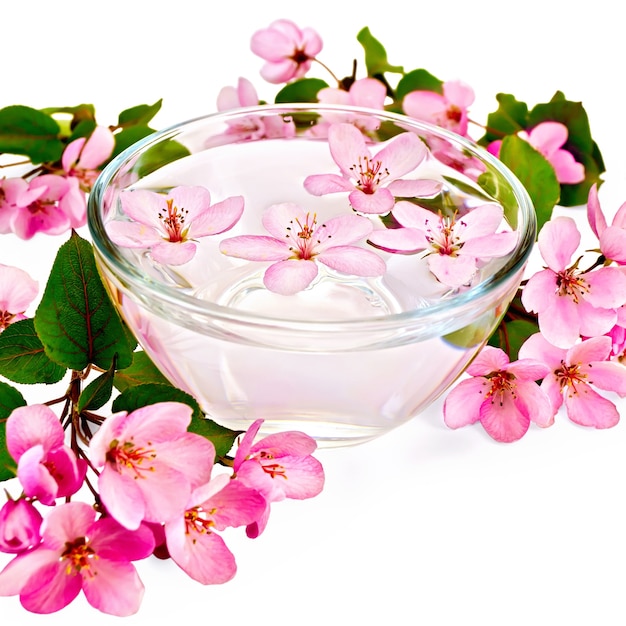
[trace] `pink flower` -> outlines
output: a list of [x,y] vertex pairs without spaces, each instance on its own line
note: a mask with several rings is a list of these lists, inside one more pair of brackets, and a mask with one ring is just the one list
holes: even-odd
[[445,285],[455,288],[470,283],[481,263],[492,258],[506,255],[515,247],[517,240],[517,233],[511,231],[503,232],[495,232],[503,224],[503,210],[499,205],[487,204],[474,208],[461,217],[443,217],[408,201],[401,201],[395,204],[392,214],[401,227],[397,228],[375,230],[370,235],[369,242],[375,246],[393,252],[416,252],[425,250],[430,271]]
[[278,84],[287,82],[293,79],[303,77],[311,67],[312,62],[322,49],[323,43],[317,32],[310,28],[301,29],[290,20],[281,19],[272,22],[268,28],[260,30],[254,33],[251,40],[251,48],[252,52],[266,61],[261,70],[261,76],[270,83]]
[[24,312],[32,302],[37,295],[38,291],[38,282],[31,278],[27,272],[16,267],[0,264],[0,333],[11,323],[21,320],[26,319]]
[[[568,138],[568,127],[558,122],[548,121],[540,123],[527,133],[523,131],[519,132],[518,136],[527,141],[548,160],[554,169],[558,182],[562,184],[576,184],[582,182],[585,178],[585,170],[583,165],[575,161],[574,157],[568,150],[562,149]],[[488,145],[488,150],[498,158],[502,141],[497,140]]]
[[65,434],[58,418],[48,406],[41,403],[15,408],[6,421],[6,443],[8,452],[17,463],[17,476],[24,489],[24,493],[30,498],[35,498],[47,505],[54,505],[55,499],[72,495],[81,487],[86,473],[87,466],[84,459],[77,459],[75,453],[64,442]]
[[149,248],[155,262],[172,265],[181,265],[191,260],[196,253],[196,245],[193,241],[198,238],[222,233],[233,227],[243,213],[244,201],[242,196],[234,196],[212,205],[210,192],[201,186],[180,186],[173,188],[167,195],[143,189],[124,191],[120,195],[122,210],[133,222],[115,220],[107,223],[107,232],[114,243],[123,247],[138,248]]
[[402,176],[416,169],[427,155],[427,149],[416,134],[409,132],[399,134],[392,139],[377,154],[372,155],[360,130],[350,123],[333,124],[328,131],[328,140],[332,158],[341,170],[341,174],[320,174],[308,176],[304,182],[305,189],[313,195],[318,196],[340,192],[349,192],[349,202],[356,211],[369,214],[387,214],[395,204],[394,191],[396,185],[405,184],[397,194],[406,196],[431,195],[434,187],[433,181],[397,180]]
[[[296,130],[293,120],[279,115],[250,115],[244,117],[225,121],[228,127],[225,133],[226,138],[230,141],[257,140],[263,138],[285,138],[295,136]],[[222,88],[218,95],[217,102],[217,111],[226,111],[242,107],[256,106],[260,103],[256,90],[251,82],[244,78],[239,78],[237,87],[226,86]],[[224,137],[220,138],[212,137],[206,145],[215,145],[219,143],[224,143]]]
[[100,166],[109,159],[115,146],[115,137],[109,128],[102,126],[97,126],[88,138],[83,137],[75,140],[67,145],[62,155],[62,166],[67,176],[78,179],[81,189],[85,192],[89,192],[99,173]]
[[82,589],[88,602],[102,612],[118,616],[132,615],[138,611],[143,596],[144,588],[131,561],[147,558],[154,548],[154,539],[151,530],[143,527],[131,532],[121,527],[110,517],[97,520],[95,510],[85,502],[70,502],[54,507],[46,519],[42,543],[35,548],[14,558],[0,573],[0,596],[19,595],[21,603],[29,612],[48,614],[62,609],[75,599]]
[[21,498],[13,501],[10,497],[0,511],[0,551],[7,553],[20,553],[30,549],[39,544],[41,540],[40,530],[43,520],[41,515],[31,501]]
[[534,381],[542,378],[549,373],[549,367],[537,360],[525,358],[510,363],[505,351],[486,345],[466,371],[473,377],[463,380],[449,392],[444,402],[444,422],[453,429],[480,421],[488,434],[494,439],[500,442],[512,442],[520,439],[527,431],[531,421],[542,427],[550,426],[554,419],[554,413],[547,396]]
[[316,450],[316,443],[312,438],[301,432],[291,431],[273,434],[263,438],[256,443],[253,442],[264,420],[257,420],[249,428],[239,444],[234,460],[233,469],[237,480],[261,493],[267,502],[267,506],[263,514],[253,523],[247,526],[247,535],[255,538],[263,532],[269,515],[270,503],[288,498],[295,499],[306,499],[316,496],[322,491],[324,483],[324,473],[320,462],[311,455]]
[[[319,103],[362,107],[383,110],[387,94],[387,89],[381,81],[373,78],[363,78],[353,82],[348,91],[338,88],[327,87],[320,90],[317,95]],[[316,136],[327,136],[329,125],[337,123],[352,123],[364,132],[375,131],[380,126],[380,122],[371,116],[359,116],[358,114],[344,113],[322,112],[322,116],[310,131]]]
[[626,265],[626,202],[622,204],[613,218],[611,226],[608,226],[606,219],[599,202],[597,186],[595,182],[591,187],[588,196],[587,210],[588,220],[593,232],[599,240],[600,250],[606,259],[613,261],[621,265]]
[[543,380],[541,387],[549,397],[555,413],[564,402],[569,419],[579,425],[600,428],[608,428],[617,424],[620,416],[614,403],[597,393],[593,387],[626,395],[626,367],[616,361],[610,361],[611,341],[609,337],[597,337],[588,339],[578,343],[567,350],[551,345],[541,333],[536,333],[527,339],[520,349],[520,356],[536,359],[546,364],[550,371]]
[[408,116],[434,124],[463,136],[467,136],[468,124],[468,107],[474,102],[475,96],[473,89],[461,81],[448,81],[443,83],[443,94],[430,91],[416,90],[405,95],[402,104],[403,110]]
[[604,267],[585,272],[578,269],[579,260],[570,265],[571,259],[580,242],[580,234],[573,219],[568,217],[556,217],[546,223],[538,235],[538,246],[547,267],[531,276],[522,292],[521,300],[527,311],[537,313],[539,329],[549,342],[561,348],[570,348],[581,336],[590,337],[604,335],[615,325],[617,318],[616,309],[626,303],[626,277],[619,267]]
[[233,578],[236,572],[235,558],[220,535],[215,531],[221,531],[228,527],[244,526],[252,523],[265,511],[266,502],[261,494],[224,474],[193,491],[184,514],[164,524],[168,552],[174,562],[193,579],[203,584],[222,584]]
[[84,224],[85,216],[85,199],[75,180],[52,174],[46,174],[35,177],[28,182],[20,178],[16,178],[5,181],[2,188],[4,195],[4,203],[2,209],[4,216],[0,221],[1,232],[13,232],[19,237],[26,240],[30,239],[39,232],[51,235],[57,235]]
[[103,503],[111,515],[123,526],[132,530],[138,528],[142,521],[162,523],[183,515],[193,489],[208,481],[210,477],[215,453],[212,443],[202,436],[186,432],[191,419],[192,409],[185,404],[173,402],[161,402],[140,408],[129,414],[122,412],[107,418],[91,440],[89,448],[90,458],[95,467],[102,468],[98,481],[99,492]]
[[317,261],[339,272],[360,276],[381,276],[386,268],[384,261],[373,252],[350,244],[363,239],[371,232],[373,226],[367,218],[351,214],[330,219],[318,225],[316,216],[312,215],[303,208],[293,203],[283,203],[269,207],[263,215],[263,225],[271,236],[246,235],[225,239],[220,244],[220,251],[226,255],[253,261],[274,261],[265,271],[264,284],[270,291],[285,295],[291,295],[308,287],[318,274]]

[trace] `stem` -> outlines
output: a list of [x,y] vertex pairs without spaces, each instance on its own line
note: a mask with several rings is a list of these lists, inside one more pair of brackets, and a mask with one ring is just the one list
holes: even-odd
[[[340,88],[341,84],[341,81],[327,65],[318,59],[317,58],[313,58],[312,60],[317,63],[326,70],[337,83]],[[354,67],[356,67],[356,60],[354,63]]]

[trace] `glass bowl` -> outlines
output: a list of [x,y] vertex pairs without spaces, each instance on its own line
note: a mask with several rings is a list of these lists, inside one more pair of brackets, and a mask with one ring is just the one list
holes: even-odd
[[[319,104],[284,104],[242,108],[187,121],[143,139],[112,160],[100,175],[89,198],[88,221],[98,266],[114,302],[140,344],[169,381],[194,396],[209,417],[227,427],[244,430],[255,419],[265,419],[263,433],[297,429],[311,435],[324,447],[361,443],[382,435],[416,416],[453,384],[492,334],[519,286],[536,234],[535,212],[525,189],[502,163],[474,143],[432,125],[384,111]],[[495,230],[499,236],[478,257],[470,254],[472,245]]]

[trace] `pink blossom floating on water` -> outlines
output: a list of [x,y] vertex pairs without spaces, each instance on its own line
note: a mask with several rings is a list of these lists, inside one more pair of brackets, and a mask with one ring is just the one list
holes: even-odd
[[313,195],[318,196],[341,192],[349,192],[349,202],[356,211],[368,214],[386,214],[394,207],[395,195],[407,197],[435,195],[441,188],[439,181],[427,180],[399,180],[404,175],[416,169],[427,156],[427,148],[416,134],[409,132],[399,134],[392,139],[376,154],[372,154],[364,136],[357,127],[349,123],[332,124],[328,131],[328,141],[332,158],[340,168],[341,174],[317,174],[308,176],[304,182],[305,189]]
[[122,247],[149,249],[154,260],[162,264],[181,265],[191,260],[196,252],[195,239],[222,233],[233,227],[243,213],[244,201],[242,196],[234,196],[212,205],[209,190],[199,186],[178,186],[166,194],[140,189],[122,191],[120,195],[122,210],[133,221],[113,220],[106,225],[107,232],[113,242]]
[[481,263],[492,258],[504,256],[512,251],[516,244],[518,235],[512,231],[496,232],[501,226],[503,219],[503,210],[499,205],[487,204],[474,208],[461,217],[449,217],[440,215],[407,201],[398,201],[391,214],[402,227],[374,230],[369,237],[369,243],[390,252],[411,253],[425,251],[429,269],[441,283],[453,288],[468,284],[472,279]]
[[341,273],[365,277],[381,276],[387,270],[384,261],[373,252],[351,244],[365,239],[374,227],[367,218],[351,214],[332,218],[319,224],[316,216],[295,203],[281,203],[268,208],[262,218],[263,225],[271,235],[245,235],[224,239],[220,244],[220,251],[226,255],[253,261],[266,261],[273,262],[264,273],[264,284],[271,291],[284,295],[292,295],[307,288],[318,274],[317,261]]

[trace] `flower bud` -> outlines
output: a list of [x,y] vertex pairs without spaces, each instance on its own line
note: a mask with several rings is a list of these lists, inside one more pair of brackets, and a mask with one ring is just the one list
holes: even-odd
[[15,500],[9,499],[0,510],[0,551],[8,553],[20,553],[38,544],[41,540],[40,530],[43,519],[41,515],[30,501],[22,499]]

